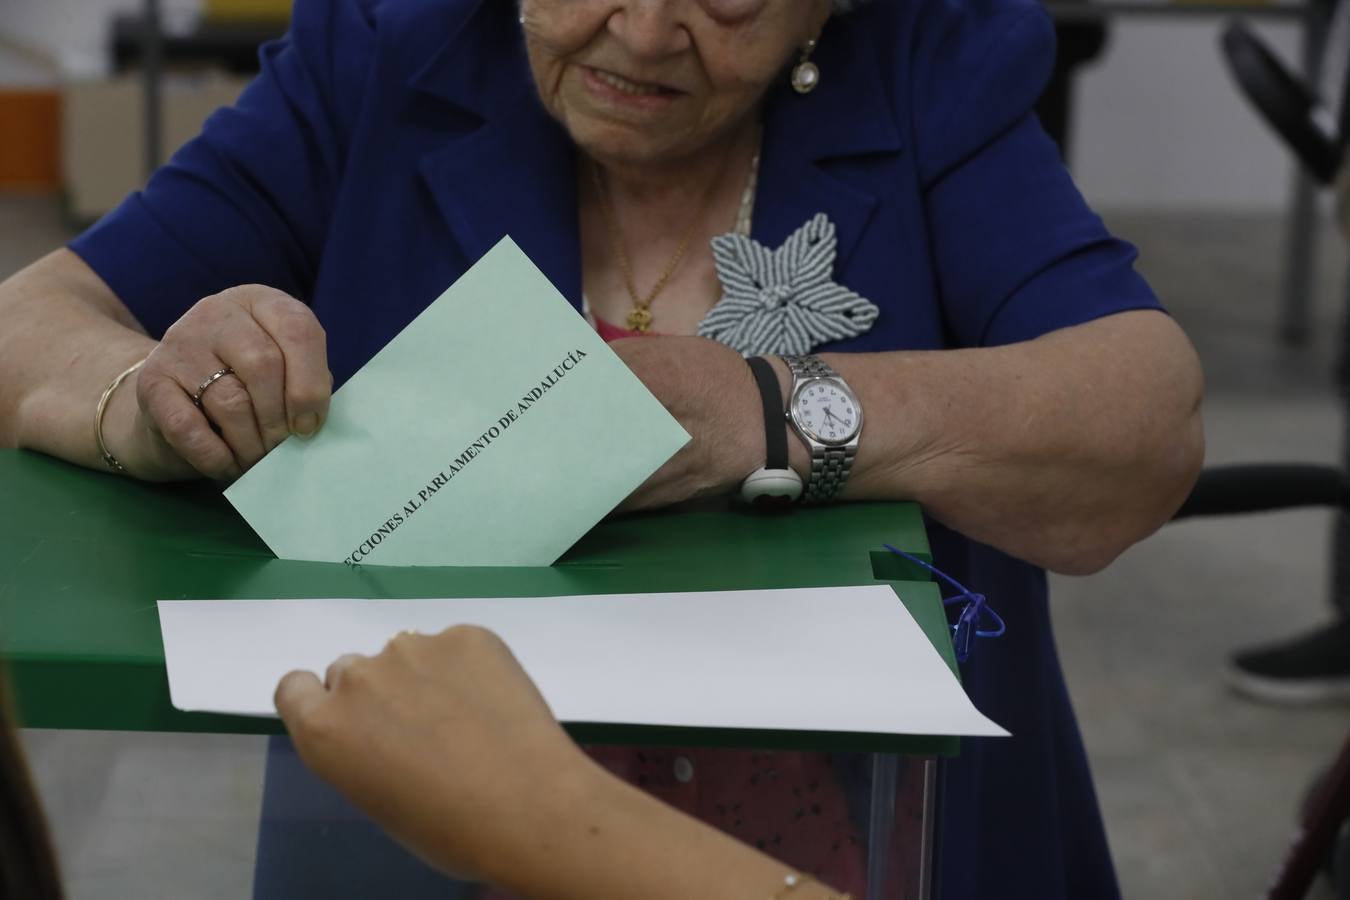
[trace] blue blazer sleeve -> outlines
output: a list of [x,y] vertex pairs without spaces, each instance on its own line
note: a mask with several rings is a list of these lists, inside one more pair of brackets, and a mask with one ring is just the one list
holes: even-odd
[[1033,109],[1049,77],[1055,54],[1053,29],[1043,10],[1022,0],[976,0],[961,3],[938,0],[925,5],[915,24],[911,79],[914,141],[934,262],[948,328],[962,346],[998,345],[1030,339],[1053,330],[1130,309],[1159,307],[1155,295],[1133,268],[1135,248],[1112,237],[1076,189],[1053,144],[1036,120]]
[[198,300],[236,284],[266,284],[305,300],[312,288],[352,129],[374,49],[374,31],[361,0],[297,0],[287,36],[261,49],[261,72],[234,106],[213,113],[201,132],[152,177],[144,191],[135,194],[70,245],[103,279],[156,338]]

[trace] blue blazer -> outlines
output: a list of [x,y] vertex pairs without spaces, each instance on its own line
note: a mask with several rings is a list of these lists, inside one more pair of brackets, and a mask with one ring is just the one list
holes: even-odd
[[[510,234],[573,304],[580,305],[581,283],[574,147],[536,99],[512,3],[502,0],[297,0],[288,37],[262,49],[262,73],[233,107],[219,111],[149,184],[71,245],[157,336],[199,299],[239,283],[266,283],[307,301],[327,328],[331,368],[341,384],[502,236]],[[822,83],[810,96],[795,95],[784,76],[766,99],[761,170],[752,236],[773,247],[819,211],[833,220],[840,240],[834,279],[879,305],[881,312],[870,332],[820,349],[850,351],[971,347],[1019,341],[1125,309],[1156,307],[1158,302],[1132,268],[1134,250],[1111,237],[1084,203],[1031,111],[1052,66],[1053,29],[1034,0],[877,0],[828,23],[816,55]],[[937,562],[990,599],[1008,622],[1008,636],[981,647],[963,677],[977,704],[1016,735],[1007,741],[971,742],[947,771],[943,897],[1110,898],[1116,891],[1086,764],[1054,655],[1041,571],[933,525]],[[269,786],[269,810],[286,805]]]

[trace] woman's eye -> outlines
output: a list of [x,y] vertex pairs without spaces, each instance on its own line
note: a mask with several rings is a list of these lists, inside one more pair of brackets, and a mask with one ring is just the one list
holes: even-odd
[[766,4],[768,0],[703,0],[703,4],[709,15],[722,21],[729,22],[738,22],[757,14]]

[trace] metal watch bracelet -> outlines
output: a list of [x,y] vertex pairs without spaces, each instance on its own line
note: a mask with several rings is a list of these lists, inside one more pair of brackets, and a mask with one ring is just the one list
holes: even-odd
[[856,447],[838,448],[829,447],[819,454],[813,450],[811,472],[803,494],[803,499],[809,502],[825,502],[833,499],[842,488],[849,474],[856,452]]
[[843,379],[835,370],[815,355],[793,356],[781,357],[794,378],[790,392],[787,416],[797,434],[807,445],[811,453],[811,470],[801,499],[807,502],[823,502],[831,500],[838,494],[848,477],[857,452],[857,435],[845,445],[830,445],[813,439],[806,435],[793,417],[791,403],[795,398],[797,385],[806,379],[827,378],[834,380],[851,393]]

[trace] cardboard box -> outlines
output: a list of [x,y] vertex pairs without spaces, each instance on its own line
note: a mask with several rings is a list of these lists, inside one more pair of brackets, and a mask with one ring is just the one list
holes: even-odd
[[44,89],[0,89],[0,173],[0,189],[51,191],[58,189],[60,184],[60,153],[59,146],[61,97],[59,91]]
[[[62,110],[62,168],[70,215],[78,222],[91,222],[115,207],[130,193],[141,188],[145,182],[144,119],[144,83],[138,75],[128,75],[106,80],[73,82],[64,86]],[[169,75],[164,82],[162,93],[162,126],[161,159],[167,161],[174,151],[200,132],[202,124],[216,109],[234,103],[249,80],[212,73],[203,75]]]

